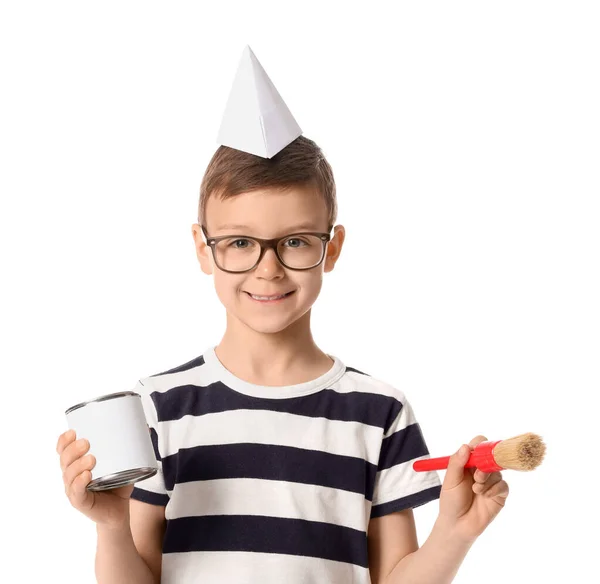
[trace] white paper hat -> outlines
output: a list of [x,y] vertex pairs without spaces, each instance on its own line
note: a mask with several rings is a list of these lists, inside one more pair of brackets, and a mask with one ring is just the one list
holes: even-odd
[[227,103],[217,138],[219,144],[266,158],[271,158],[300,135],[302,131],[265,71],[248,45],[244,49]]

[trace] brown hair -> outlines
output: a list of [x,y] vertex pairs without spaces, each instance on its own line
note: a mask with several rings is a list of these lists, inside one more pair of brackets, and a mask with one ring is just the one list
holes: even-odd
[[212,195],[225,199],[247,192],[264,188],[272,188],[284,191],[292,186],[307,187],[314,186],[325,201],[328,211],[328,219],[330,228],[334,226],[337,216],[336,188],[331,167],[325,158],[319,146],[313,141],[303,136],[299,136],[270,159],[248,153],[225,146],[219,146],[208,165],[201,183],[198,211],[198,223],[204,226],[207,199]]

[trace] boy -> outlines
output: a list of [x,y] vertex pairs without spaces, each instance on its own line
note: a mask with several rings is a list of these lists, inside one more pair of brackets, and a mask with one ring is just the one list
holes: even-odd
[[[436,472],[415,473],[412,461],[430,455],[410,405],[402,391],[342,363],[339,358],[319,350],[310,329],[311,308],[320,293],[324,272],[331,272],[340,256],[345,236],[344,226],[335,225],[337,208],[332,170],[315,142],[299,135],[270,159],[221,145],[208,165],[201,187],[198,223],[191,227],[201,271],[213,276],[216,292],[226,310],[227,326],[220,343],[179,367],[141,379],[134,390],[141,395],[159,467],[157,476],[108,492],[87,492],[94,461],[85,457],[89,444],[76,442],[73,431],[62,435],[57,446],[67,495],[74,506],[97,523],[96,576],[101,584],[273,583],[436,584],[451,582],[468,549],[503,506],[509,489],[499,473],[486,474],[464,468],[470,449],[487,438],[478,436],[452,457],[442,485]],[[419,549],[412,508],[439,498],[439,514],[428,540]]]

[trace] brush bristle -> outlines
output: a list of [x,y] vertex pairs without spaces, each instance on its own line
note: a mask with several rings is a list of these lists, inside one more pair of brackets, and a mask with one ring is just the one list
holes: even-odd
[[546,451],[546,447],[540,436],[532,433],[525,433],[509,439],[503,440],[496,445],[493,450],[493,456],[498,465],[507,469],[526,471],[530,471],[538,467],[541,463],[544,457]]

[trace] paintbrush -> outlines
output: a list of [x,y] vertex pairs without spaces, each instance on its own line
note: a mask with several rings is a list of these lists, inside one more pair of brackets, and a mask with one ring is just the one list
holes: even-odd
[[[546,451],[546,447],[540,436],[532,433],[526,433],[506,440],[490,441],[484,441],[474,447],[464,468],[476,468],[484,472],[489,473],[506,469],[524,471],[530,471],[538,467],[541,463]],[[450,456],[436,458],[423,459],[413,462],[414,471],[426,471],[447,469]]]

